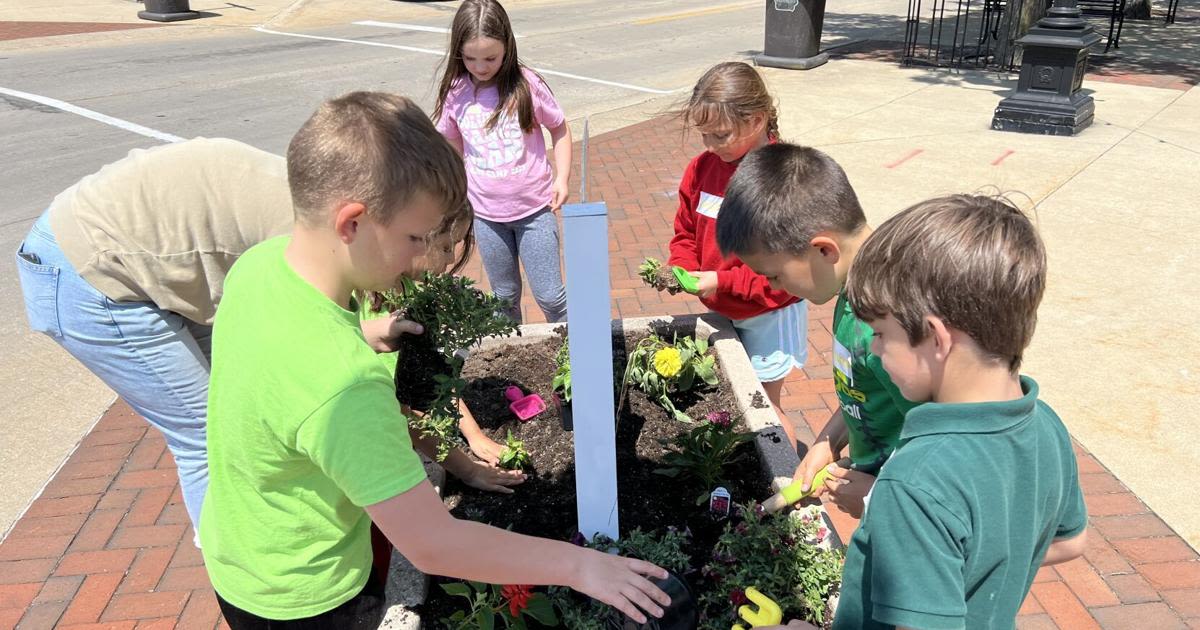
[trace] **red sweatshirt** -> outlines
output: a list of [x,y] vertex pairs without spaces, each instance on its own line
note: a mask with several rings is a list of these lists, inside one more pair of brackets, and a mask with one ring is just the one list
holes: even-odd
[[745,319],[795,303],[799,299],[785,292],[771,289],[765,277],[754,272],[736,257],[725,258],[720,254],[715,235],[717,214],[728,183],[739,163],[726,163],[713,153],[706,151],[692,160],[684,172],[679,189],[679,207],[675,220],[675,234],[670,243],[669,265],[677,265],[689,271],[717,271],[718,289],[709,297],[700,299],[709,309],[734,320]]

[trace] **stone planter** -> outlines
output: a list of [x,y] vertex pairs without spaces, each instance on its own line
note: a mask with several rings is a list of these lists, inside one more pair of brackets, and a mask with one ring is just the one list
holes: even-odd
[[[707,340],[716,354],[722,377],[736,397],[738,408],[747,427],[756,434],[755,444],[764,484],[762,499],[768,497],[767,485],[773,493],[788,484],[799,462],[798,454],[786,445],[785,435],[760,383],[729,320],[715,314],[654,317],[615,320],[611,323],[613,335],[619,338],[629,333],[650,332],[677,332],[681,336],[690,335]],[[397,554],[393,556],[393,575],[388,588],[389,612],[382,628],[420,628],[420,619],[408,607],[423,600],[427,589],[427,579],[415,571]],[[484,348],[500,345],[537,343],[557,336],[554,330],[561,324],[534,324],[521,326],[521,336],[487,340],[482,344]],[[822,513],[830,532],[835,531],[826,514]],[[837,546],[841,545],[834,532],[831,543]],[[404,580],[420,580],[420,585],[407,584]],[[399,597],[401,590],[409,595],[403,601]]]

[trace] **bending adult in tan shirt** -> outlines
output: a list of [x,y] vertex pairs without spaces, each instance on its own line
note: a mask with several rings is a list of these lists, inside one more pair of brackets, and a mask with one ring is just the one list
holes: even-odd
[[31,229],[16,258],[30,327],[53,338],[163,433],[177,466],[184,502],[193,525],[197,524],[208,479],[206,428],[211,326],[226,273],[238,256],[251,246],[291,230],[293,216],[285,159],[233,140],[198,138],[183,142],[134,151],[60,193]]

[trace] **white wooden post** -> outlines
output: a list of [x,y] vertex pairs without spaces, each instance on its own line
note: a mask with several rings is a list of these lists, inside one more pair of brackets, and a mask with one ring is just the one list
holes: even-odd
[[578,530],[590,540],[598,533],[617,539],[619,533],[615,441],[614,393],[607,211],[603,202],[567,205],[563,207],[564,243],[568,313],[577,498]]

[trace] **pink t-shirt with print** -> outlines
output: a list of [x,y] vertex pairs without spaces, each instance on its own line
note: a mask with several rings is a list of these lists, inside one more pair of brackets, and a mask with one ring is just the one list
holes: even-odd
[[504,114],[490,131],[485,126],[499,102],[499,91],[493,86],[477,90],[467,74],[460,76],[447,94],[440,118],[436,123],[438,130],[449,139],[462,139],[469,188],[468,195],[477,216],[496,222],[511,222],[535,213],[548,205],[552,199],[553,172],[549,161],[541,127],[554,128],[564,123],[564,114],[545,83],[532,70],[522,67],[522,72],[530,88],[535,122],[538,126],[530,134],[522,133],[517,116]]

